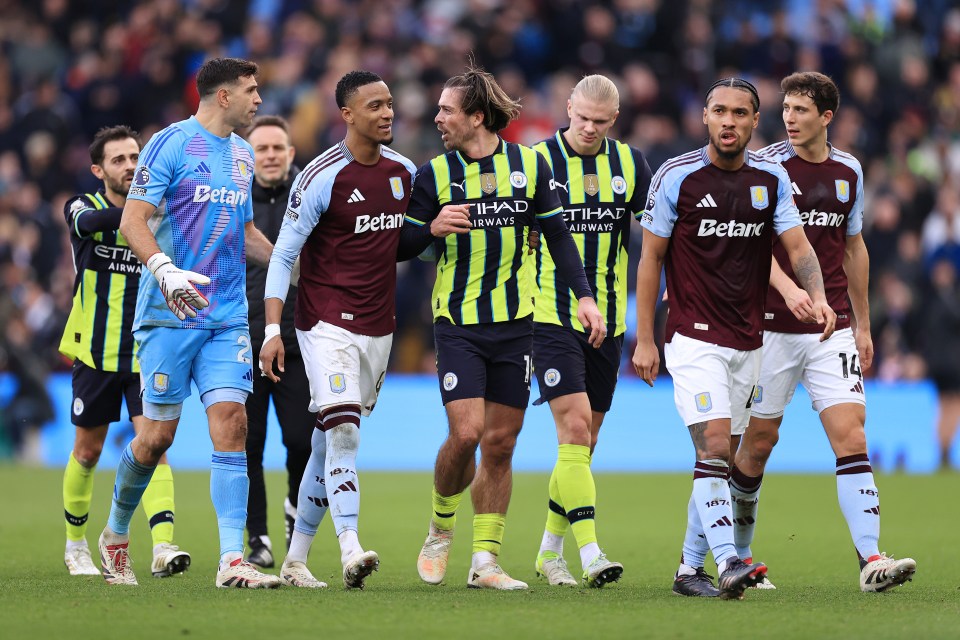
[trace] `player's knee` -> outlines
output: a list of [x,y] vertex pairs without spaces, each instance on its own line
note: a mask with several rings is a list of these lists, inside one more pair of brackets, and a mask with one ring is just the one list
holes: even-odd
[[570,415],[559,423],[558,428],[558,435],[561,444],[572,444],[576,445],[589,446],[593,443],[593,439],[591,435],[590,423],[586,420],[576,416]]
[[470,426],[462,427],[451,431],[448,437],[448,441],[458,452],[469,453],[475,452],[481,441],[482,430],[479,424],[474,427]]
[[73,453],[75,459],[80,465],[87,469],[91,469],[97,465],[102,452],[103,442],[90,442],[88,443],[76,443]]
[[167,450],[172,445],[174,437],[174,433],[166,429],[147,429],[136,436],[141,442],[144,448],[149,453],[151,460],[158,460]]
[[837,438],[835,438],[834,447],[837,457],[844,457],[852,455],[865,454],[867,450],[865,432],[863,426],[850,429]]
[[503,435],[493,439],[486,439],[481,442],[481,458],[496,465],[507,464],[511,461],[517,440],[516,435]]

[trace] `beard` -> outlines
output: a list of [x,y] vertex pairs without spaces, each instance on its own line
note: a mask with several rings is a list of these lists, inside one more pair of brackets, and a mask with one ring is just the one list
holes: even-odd
[[709,140],[715,151],[720,157],[728,160],[737,158],[744,152],[752,137],[752,132],[747,135],[746,140],[742,140],[742,143],[733,148],[725,147],[721,146],[719,136],[710,135]]
[[127,194],[132,183],[132,176],[129,180],[125,178],[114,179],[109,177],[104,177],[104,183],[107,188],[115,193],[125,195]]

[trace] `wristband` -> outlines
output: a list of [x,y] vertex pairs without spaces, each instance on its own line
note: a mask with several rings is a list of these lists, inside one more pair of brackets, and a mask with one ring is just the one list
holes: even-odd
[[271,324],[267,324],[265,328],[264,340],[264,344],[266,343],[274,337],[279,336],[281,332],[279,324],[275,323]]

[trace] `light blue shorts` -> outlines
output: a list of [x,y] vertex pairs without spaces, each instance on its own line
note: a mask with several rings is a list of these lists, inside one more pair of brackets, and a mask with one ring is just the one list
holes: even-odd
[[161,405],[177,405],[191,395],[190,381],[195,383],[201,396],[212,390],[223,389],[235,389],[249,394],[253,391],[252,356],[249,332],[246,325],[221,329],[189,329],[162,327],[141,328],[133,333],[139,347],[137,355],[141,367],[142,397],[145,402]]

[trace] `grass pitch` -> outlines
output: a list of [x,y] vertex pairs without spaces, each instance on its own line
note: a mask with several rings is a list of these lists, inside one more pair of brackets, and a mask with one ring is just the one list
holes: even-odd
[[[838,507],[834,476],[767,476],[763,491],[755,556],[768,564],[777,591],[749,591],[741,603],[674,597],[670,587],[680,550],[691,481],[689,475],[598,475],[598,535],[606,554],[626,565],[623,580],[601,590],[549,588],[532,575],[546,508],[546,475],[516,475],[501,561],[506,571],[532,585],[528,592],[499,593],[466,589],[471,541],[469,500],[463,503],[446,583],[436,588],[419,582],[414,563],[428,526],[431,477],[427,474],[364,473],[362,469],[361,541],[381,555],[381,570],[369,579],[365,592],[341,589],[339,552],[328,517],[321,527],[308,565],[332,587],[320,592],[287,588],[264,592],[214,589],[218,539],[206,473],[175,471],[177,543],[192,554],[193,564],[186,574],[161,580],[150,577],[150,537],[142,510],[133,518],[131,553],[140,587],[109,587],[98,577],[70,577],[62,563],[64,539],[60,471],[0,466],[2,517],[0,527],[0,628],[5,638],[170,638],[174,637],[339,638],[378,636],[385,638],[743,638],[957,638],[960,625],[960,565],[955,541],[960,519],[953,497],[960,489],[960,475],[878,476],[883,508],[881,550],[918,560],[916,581],[884,594],[860,594],[855,554]],[[87,537],[92,549],[107,517],[114,471],[98,472]],[[272,534],[279,562],[282,556],[282,475],[268,474]],[[567,539],[567,559],[576,576],[580,565],[572,538]]]

